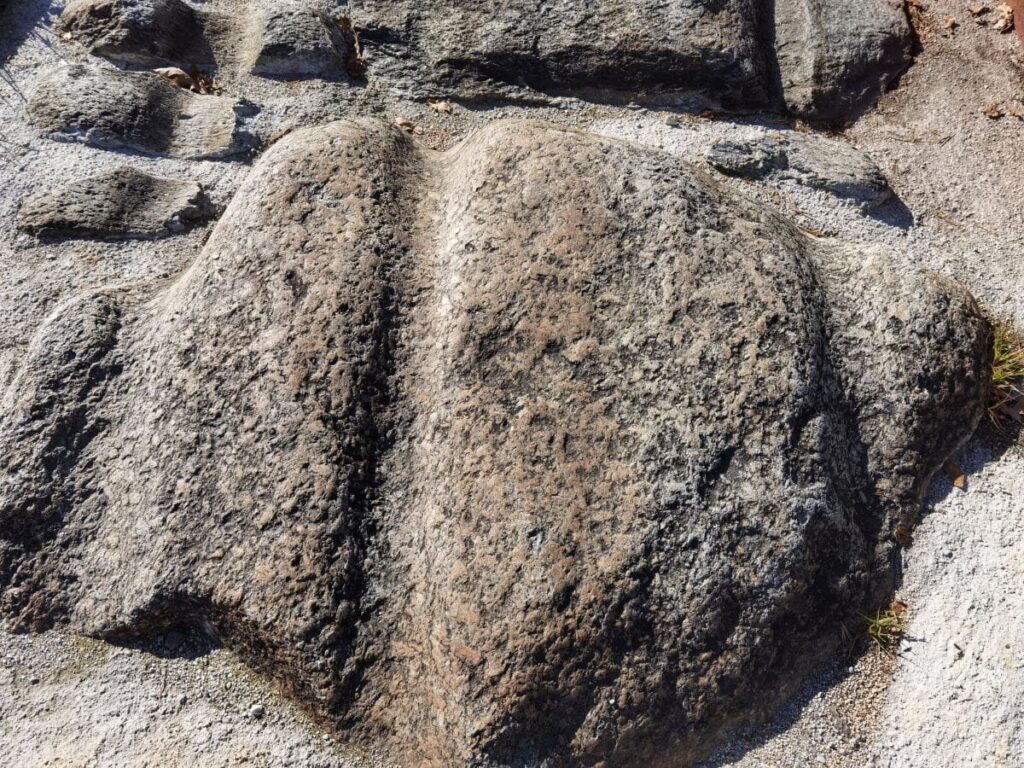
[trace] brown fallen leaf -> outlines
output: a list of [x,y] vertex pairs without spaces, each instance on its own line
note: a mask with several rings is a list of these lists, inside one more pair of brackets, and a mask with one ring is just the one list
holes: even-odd
[[191,76],[182,69],[175,67],[154,68],[153,72],[163,77],[175,85],[182,88],[192,90],[196,85]]
[[1005,3],[1001,3],[997,10],[998,18],[993,27],[999,32],[1006,33],[1014,29],[1014,13],[1012,8]]
[[206,95],[219,93],[220,87],[213,75],[200,71],[197,67],[193,66],[190,71],[190,76],[193,82],[192,90],[202,95]]
[[453,106],[450,102],[442,100],[436,101],[428,101],[427,106],[436,111],[442,113],[451,114],[454,110]]
[[897,617],[903,617],[907,612],[908,606],[905,602],[898,600],[894,600],[889,607],[889,613]]
[[408,133],[417,135],[422,134],[423,131],[421,127],[408,118],[402,117],[396,117],[394,120],[395,125]]
[[944,473],[951,478],[954,486],[960,490],[964,490],[966,486],[966,477],[960,465],[955,461],[949,461],[943,468]]
[[990,104],[980,110],[982,114],[991,119],[996,120],[1002,118],[1005,113],[999,105],[995,104]]

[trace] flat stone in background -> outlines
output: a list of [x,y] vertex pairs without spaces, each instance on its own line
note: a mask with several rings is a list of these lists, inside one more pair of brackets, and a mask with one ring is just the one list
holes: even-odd
[[893,194],[881,169],[865,154],[846,142],[795,132],[788,132],[744,140],[727,140],[716,143],[708,152],[706,158],[710,164],[723,173],[755,179],[789,179],[855,202],[870,210],[892,198]]
[[157,155],[193,159],[228,158],[246,153],[255,148],[256,140],[242,129],[244,105],[226,97],[196,94],[178,87],[156,74],[131,72],[73,64],[60,67],[40,82],[26,106],[30,120],[40,130],[56,139],[85,142],[106,149],[124,148]]
[[210,217],[213,211],[200,186],[194,183],[155,177],[128,166],[123,166],[98,175],[37,192],[23,202],[18,214],[18,227],[41,237],[59,236],[119,238],[154,238],[180,232]]

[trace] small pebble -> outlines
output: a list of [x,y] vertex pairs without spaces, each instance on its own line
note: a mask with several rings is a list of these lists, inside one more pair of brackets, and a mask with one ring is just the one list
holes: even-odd
[[265,709],[261,704],[257,704],[250,707],[249,712],[250,717],[257,719],[262,718],[265,713]]

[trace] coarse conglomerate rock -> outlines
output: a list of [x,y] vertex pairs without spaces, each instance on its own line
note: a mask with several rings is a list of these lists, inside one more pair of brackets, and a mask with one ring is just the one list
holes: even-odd
[[44,238],[53,237],[156,238],[183,231],[210,218],[215,211],[199,185],[193,182],[156,177],[129,166],[120,166],[85,179],[75,180],[30,194],[20,205],[17,222],[20,229]]
[[60,623],[103,638],[130,639],[173,628],[206,627],[338,728],[350,744],[382,750],[409,765],[687,765],[724,729],[774,702],[816,658],[836,647],[839,624],[888,592],[896,575],[894,529],[910,524],[929,476],[977,425],[988,385],[988,326],[965,290],[934,276],[894,266],[884,253],[812,241],[772,210],[743,198],[671,155],[538,122],[493,122],[444,154],[428,150],[393,126],[363,120],[298,131],[276,143],[255,167],[196,260],[170,284],[100,288],[57,306],[34,338],[0,410],[0,611],[14,628],[36,630]]
[[157,74],[123,71],[77,64],[58,67],[39,82],[26,107],[29,119],[38,129],[56,139],[83,142],[105,149],[129,149],[151,154],[187,159],[225,159],[247,154],[256,147],[256,139],[245,130],[245,118],[252,108],[228,97],[202,96],[176,86]]

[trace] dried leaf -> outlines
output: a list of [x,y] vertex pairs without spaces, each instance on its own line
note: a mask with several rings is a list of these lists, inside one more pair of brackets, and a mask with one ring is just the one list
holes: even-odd
[[1012,8],[1004,2],[997,8],[998,18],[993,28],[1002,33],[1006,33],[1010,31],[1014,28],[1014,13]]
[[999,105],[995,104],[990,104],[980,110],[982,114],[989,118],[994,120],[1002,118],[1005,113]]
[[907,614],[908,606],[904,601],[894,600],[889,607],[889,613],[899,618]]
[[1006,115],[1020,119],[1024,119],[1024,105],[1018,102],[1012,103],[1006,107]]
[[413,134],[422,134],[422,128],[408,118],[402,117],[397,117],[393,120],[397,126],[408,133]]
[[960,465],[955,461],[951,460],[944,465],[943,472],[950,477],[954,486],[962,491],[966,486],[966,477]]
[[436,111],[442,113],[451,114],[454,110],[453,105],[447,101],[440,100],[438,101],[428,101],[427,106]]
[[175,67],[154,68],[153,72],[163,77],[178,87],[186,89],[193,89],[196,85],[191,76],[182,69]]

